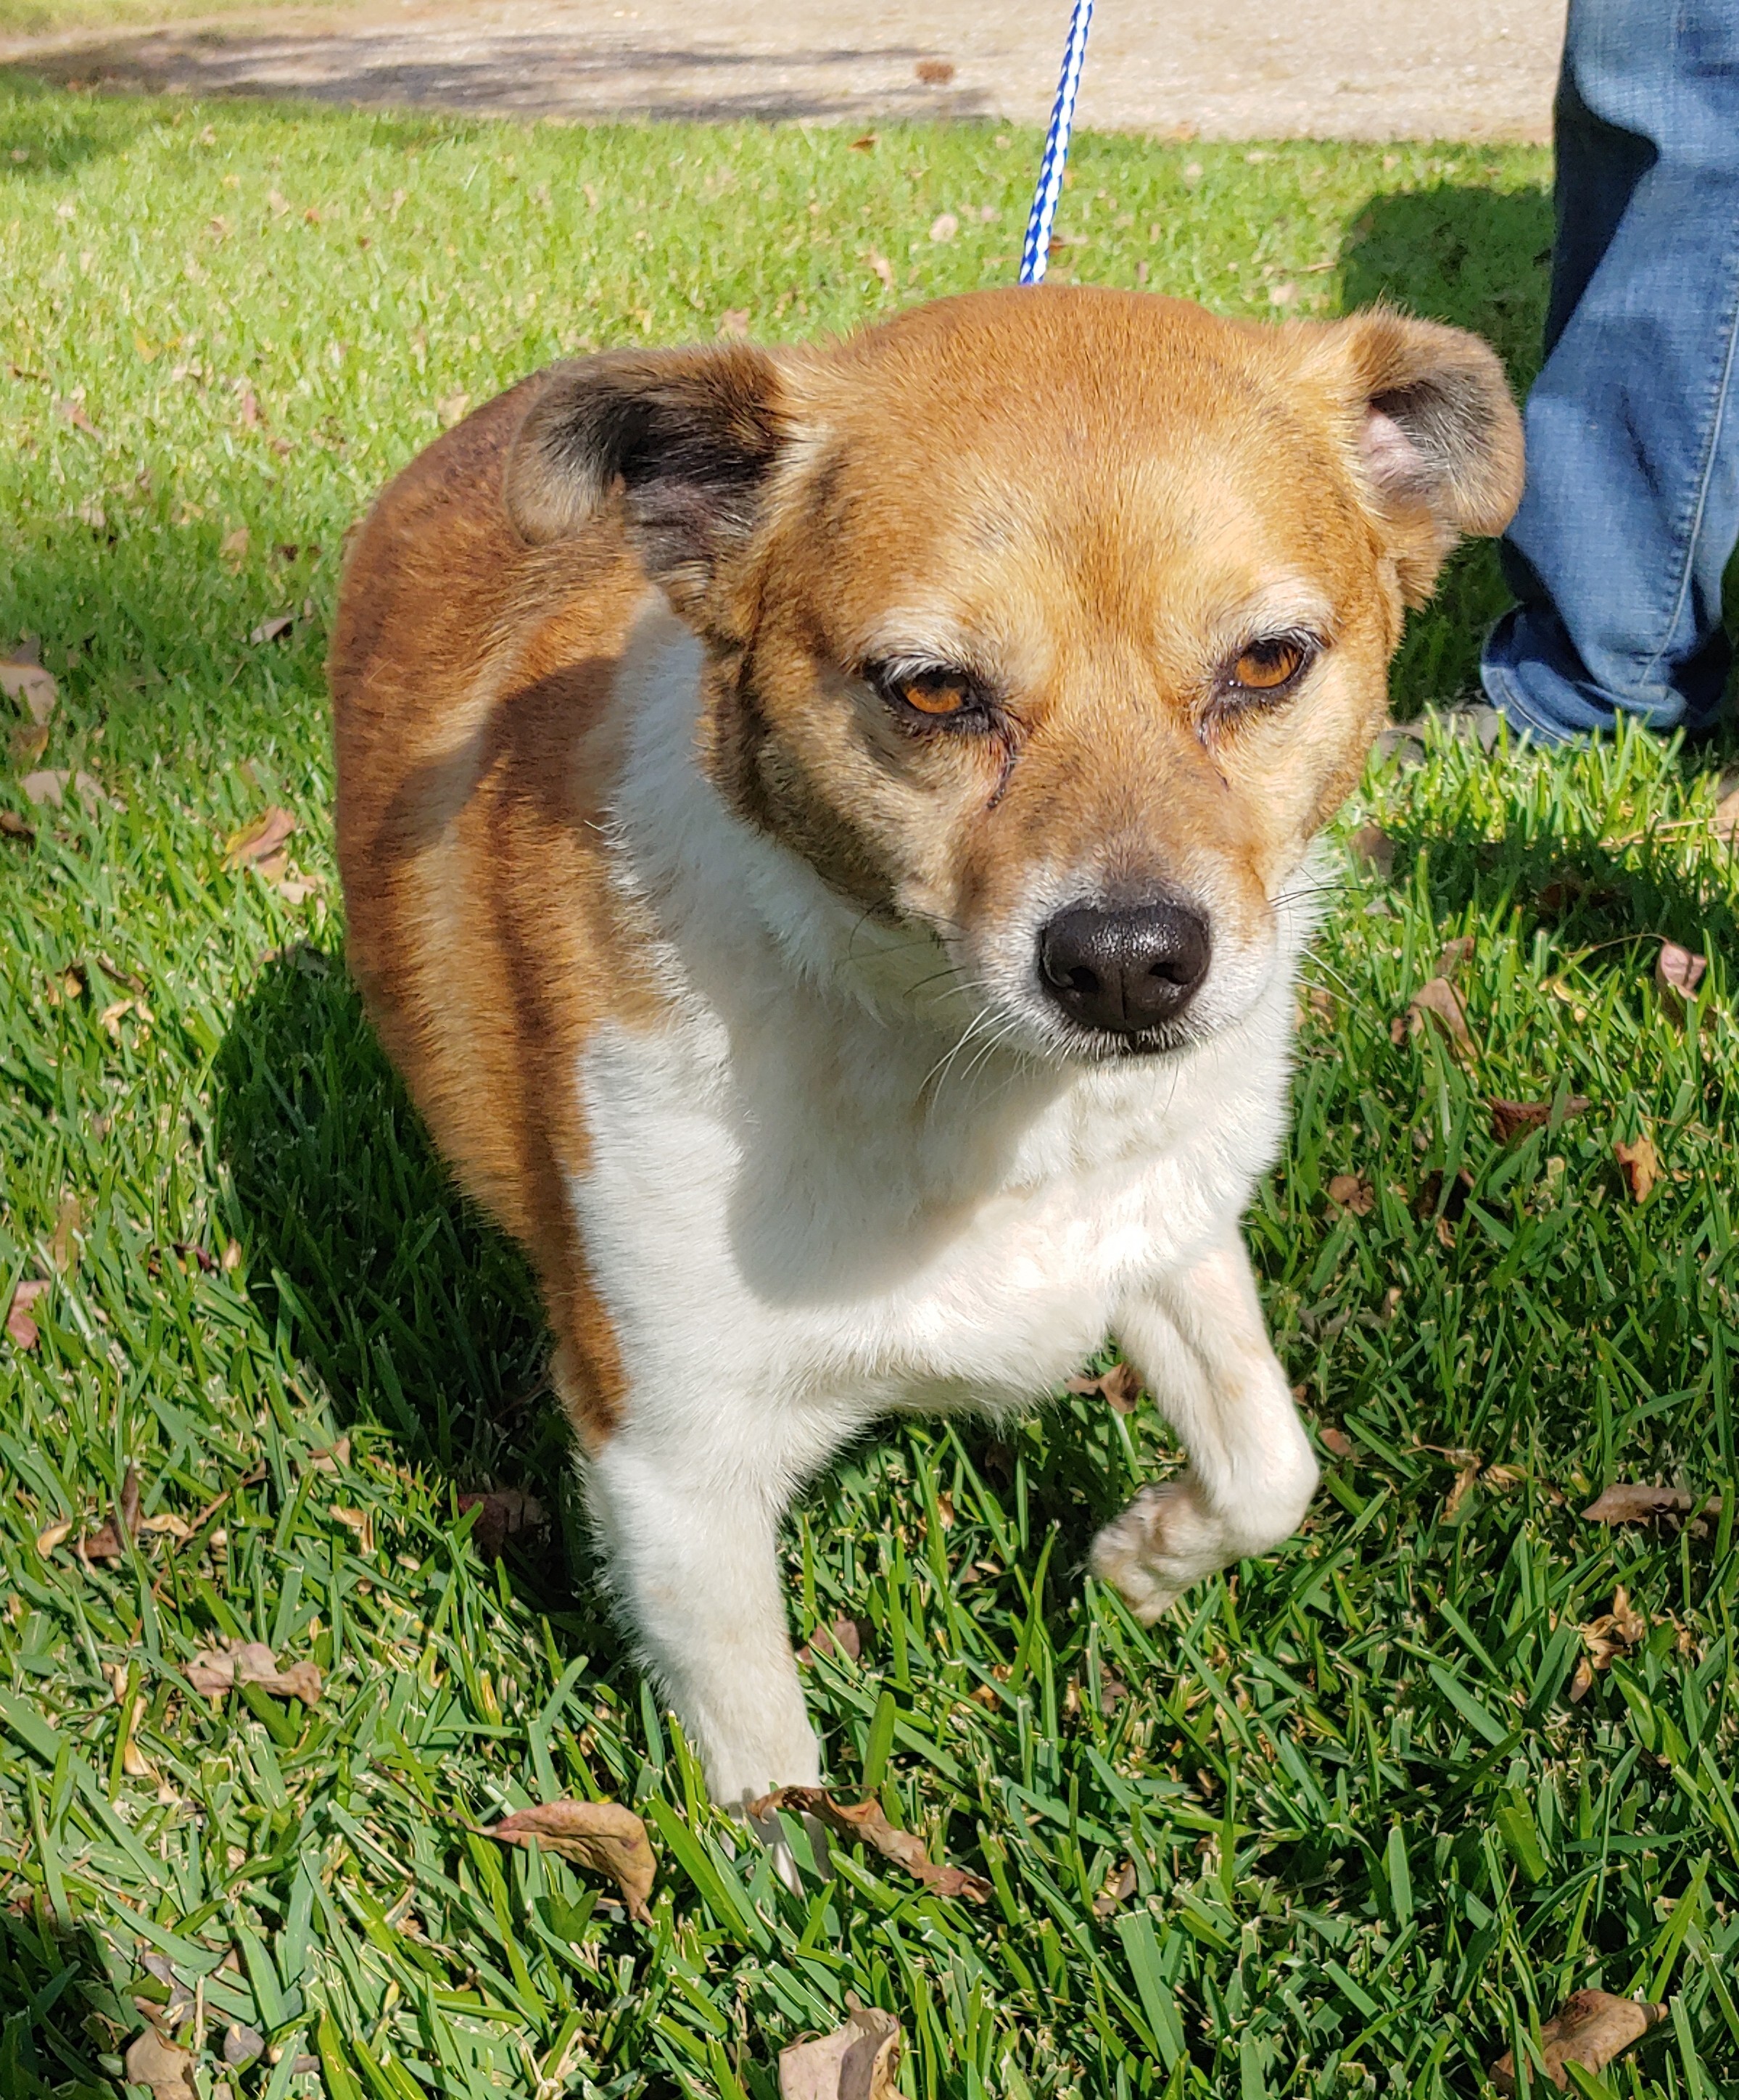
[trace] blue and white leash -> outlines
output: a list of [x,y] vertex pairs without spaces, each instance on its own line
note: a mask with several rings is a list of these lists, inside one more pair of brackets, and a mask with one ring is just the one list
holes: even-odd
[[1062,68],[1045,144],[1019,271],[1021,284],[1039,284],[1044,280],[1053,225],[1061,192],[1094,0],[1075,0]]

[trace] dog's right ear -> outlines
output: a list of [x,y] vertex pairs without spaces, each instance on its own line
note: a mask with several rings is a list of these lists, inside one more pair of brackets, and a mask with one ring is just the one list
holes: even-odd
[[754,346],[733,344],[702,349],[613,352],[551,368],[514,442],[506,463],[504,494],[510,516],[524,538],[540,544],[572,535],[620,494],[634,543],[649,572],[681,612],[696,610],[721,562],[753,531],[765,488],[787,436],[778,370],[772,356]]

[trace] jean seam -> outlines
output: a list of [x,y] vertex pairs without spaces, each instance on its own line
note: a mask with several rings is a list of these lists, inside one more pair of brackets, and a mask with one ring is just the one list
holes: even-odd
[[1696,481],[1694,501],[1683,539],[1681,568],[1674,602],[1657,650],[1643,669],[1639,683],[1644,686],[1657,677],[1662,662],[1668,653],[1685,607],[1696,562],[1697,544],[1705,513],[1732,389],[1736,354],[1739,347],[1739,258],[1729,259],[1729,285],[1724,330],[1725,346],[1712,396],[1713,412]]

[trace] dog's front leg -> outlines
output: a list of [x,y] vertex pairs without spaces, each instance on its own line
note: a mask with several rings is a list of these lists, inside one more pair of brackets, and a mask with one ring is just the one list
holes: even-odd
[[819,1748],[805,1710],[779,1577],[776,1533],[788,1493],[779,1470],[754,1449],[721,1450],[717,1436],[682,1439],[638,1432],[632,1422],[612,1436],[587,1465],[588,1493],[617,1601],[638,1636],[643,1656],[700,1754],[713,1800],[735,1810],[778,1785],[819,1783]]
[[1269,1341],[1247,1253],[1235,1229],[1207,1255],[1121,1308],[1117,1336],[1185,1448],[1190,1462],[1179,1479],[1146,1488],[1095,1540],[1090,1561],[1093,1574],[1118,1587],[1143,1623],[1154,1622],[1186,1586],[1234,1560],[1270,1548],[1297,1529],[1318,1480],[1318,1470],[1283,1373]]

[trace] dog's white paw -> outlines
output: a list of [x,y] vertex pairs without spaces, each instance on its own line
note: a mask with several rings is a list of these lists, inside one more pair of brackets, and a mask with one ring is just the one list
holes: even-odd
[[1187,1477],[1142,1489],[1123,1512],[1096,1536],[1088,1562],[1092,1574],[1118,1590],[1142,1625],[1153,1625],[1185,1589],[1237,1557],[1238,1550],[1222,1522],[1203,1507],[1197,1490]]

